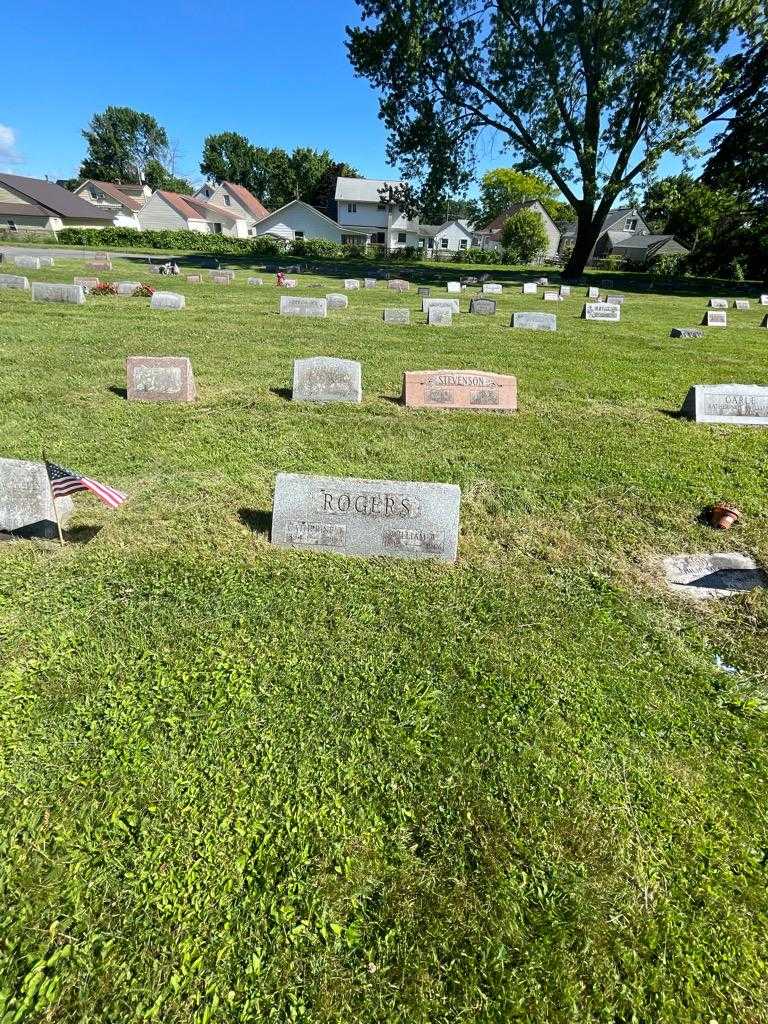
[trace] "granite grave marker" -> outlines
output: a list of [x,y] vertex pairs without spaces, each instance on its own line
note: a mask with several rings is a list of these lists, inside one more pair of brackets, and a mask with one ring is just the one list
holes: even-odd
[[196,388],[190,360],[186,357],[164,357],[130,356],[127,360],[127,398],[134,401],[175,402],[194,402],[196,398]]
[[556,314],[550,313],[526,312],[514,312],[512,315],[511,326],[514,328],[519,328],[554,332],[557,328],[557,319]]
[[157,291],[151,296],[150,305],[151,309],[177,310],[185,308],[185,299],[184,295],[167,291]]
[[[0,458],[0,531],[16,534],[23,537],[36,537],[54,539],[58,537],[55,512],[46,470],[43,463],[4,458]],[[74,508],[71,496],[57,499],[56,504],[61,522],[65,526]]]
[[492,373],[478,370],[444,370],[405,371],[403,378],[403,398],[405,406],[414,407],[457,408],[479,410],[515,411],[517,407],[517,382],[515,376]]
[[325,403],[339,402],[360,404],[362,397],[362,365],[357,361],[321,356],[307,358],[295,360],[293,366],[293,381],[292,400]]
[[327,317],[327,299],[316,297],[280,296],[280,315],[310,317]]
[[81,304],[85,303],[85,292],[81,285],[52,283],[33,282],[31,289],[33,302],[53,302],[60,303]]
[[723,423],[752,426],[768,426],[768,386],[735,384],[695,385],[690,388],[682,407],[682,415],[699,422]]

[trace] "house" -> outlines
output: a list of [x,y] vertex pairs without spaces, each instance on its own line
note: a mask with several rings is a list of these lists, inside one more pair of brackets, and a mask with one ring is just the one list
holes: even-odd
[[386,188],[399,186],[402,182],[373,179],[338,177],[334,197],[337,207],[337,219],[342,232],[342,242],[346,244],[379,245],[388,250],[419,246],[419,220],[409,220],[406,214],[396,205],[382,201],[381,194]]
[[513,214],[521,210],[530,210],[536,213],[541,217],[548,239],[547,248],[543,256],[549,259],[556,258],[561,242],[561,232],[544,207],[538,200],[514,203],[507,210],[484,227],[476,230],[475,234],[479,248],[499,252],[502,248],[502,235],[505,222]]
[[[657,256],[663,253],[686,255],[690,251],[676,241],[672,235],[654,234],[640,212],[635,207],[622,207],[610,211],[604,221],[592,253],[592,257],[598,259],[619,255],[629,262],[641,265],[648,263]],[[576,225],[572,224],[562,233],[562,244],[574,245],[576,237]]]
[[93,205],[59,185],[49,181],[0,172],[0,228],[22,231],[58,231],[66,227],[91,227],[102,228],[114,224],[114,210]]
[[207,183],[196,193],[196,197],[214,206],[240,214],[246,221],[249,235],[256,235],[255,227],[257,223],[267,217],[269,212],[255,196],[244,186],[230,182],[224,181],[217,185]]
[[438,257],[443,253],[449,253],[466,250],[472,246],[476,236],[472,226],[467,220],[453,219],[439,225],[433,225],[421,224],[419,228],[419,248],[431,252]]
[[339,243],[343,241],[342,229],[340,225],[312,206],[300,200],[293,200],[256,223],[253,229],[257,235],[268,235],[286,241],[317,238],[330,240]]
[[182,195],[164,190],[157,190],[139,211],[138,216],[141,227],[146,230],[188,230],[204,233],[221,234],[232,237],[244,238],[248,236],[248,228],[246,218],[236,210],[213,205],[196,196]]
[[94,205],[112,211],[115,226],[140,229],[140,223],[137,215],[146,200],[144,196],[140,199],[125,192],[121,186],[112,183],[88,179],[76,187],[73,194]]

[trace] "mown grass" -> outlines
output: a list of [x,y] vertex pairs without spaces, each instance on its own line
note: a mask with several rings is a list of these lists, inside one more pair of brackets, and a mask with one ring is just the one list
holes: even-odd
[[[494,320],[462,314],[450,329],[384,326],[384,304],[418,306],[418,297],[377,290],[350,293],[350,307],[319,322],[278,317],[276,288],[164,282],[121,260],[107,279],[145,279],[188,295],[183,313],[150,312],[147,300],[92,297],[84,307],[32,304],[27,294],[0,291],[0,379],[4,456],[55,459],[130,492],[131,501],[115,514],[80,496],[67,545],[21,542],[0,545],[0,768],[3,798],[0,879],[0,1021],[329,1022],[759,1022],[768,1020],[764,694],[768,680],[768,593],[756,592],[700,608],[668,595],[653,562],[668,553],[743,549],[768,563],[765,430],[691,424],[673,416],[691,383],[767,382],[763,311],[729,312],[730,326],[697,340],[669,339],[669,328],[701,321],[703,296],[627,292],[619,326],[580,321],[584,288],[557,306],[508,291]],[[452,567],[277,551],[267,542],[272,488],[278,470],[456,482],[463,490],[459,563]],[[519,378],[520,412],[510,416],[408,410],[396,403],[403,369],[459,367],[511,372]],[[334,354],[363,361],[364,400],[361,407],[294,405],[287,399],[294,357]],[[200,399],[189,407],[126,403],[121,393],[128,354],[189,354]],[[703,505],[730,496],[744,509],[744,527],[720,536],[696,520]],[[511,309],[544,309],[558,314],[557,334],[510,330]],[[73,260],[30,275],[36,280],[69,280],[85,266]],[[298,295],[339,290],[339,280],[302,276]],[[718,654],[741,671],[725,675],[712,663]]]

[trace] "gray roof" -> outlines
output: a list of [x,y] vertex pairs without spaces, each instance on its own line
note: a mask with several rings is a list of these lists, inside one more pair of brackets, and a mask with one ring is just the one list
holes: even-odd
[[102,209],[76,196],[57,184],[43,180],[0,172],[0,184],[32,201],[47,210],[62,217],[69,218],[112,221],[114,216],[113,210]]
[[388,186],[399,186],[403,182],[395,180],[338,177],[336,182],[335,201],[357,201],[381,204],[380,190]]

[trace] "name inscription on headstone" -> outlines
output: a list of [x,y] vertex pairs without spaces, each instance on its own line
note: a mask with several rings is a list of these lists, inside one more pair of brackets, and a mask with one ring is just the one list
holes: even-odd
[[[44,463],[0,458],[0,530],[26,537],[56,538],[58,534],[52,496]],[[61,522],[64,527],[73,510],[74,505],[71,496],[55,500]]]
[[280,296],[280,315],[291,316],[316,317],[327,317],[327,299],[316,297]]
[[32,300],[36,302],[54,302],[59,303],[82,304],[86,301],[83,286],[54,283],[33,282],[31,290]]
[[490,294],[501,294],[503,291],[503,287],[501,283],[485,282],[482,286],[483,293]]
[[740,425],[768,426],[768,387],[755,385],[733,384],[695,385],[688,391],[682,410],[683,415],[698,422],[730,423]]
[[496,314],[496,301],[491,299],[477,297],[472,299],[471,298],[469,310],[471,314],[485,316],[491,316]]
[[0,288],[24,290],[29,289],[29,281],[27,277],[23,276],[3,274],[0,274]]
[[515,376],[491,373],[478,370],[443,370],[406,371],[403,377],[403,399],[406,406],[419,407],[457,408],[513,411],[517,410],[517,382]]
[[705,315],[704,322],[705,325],[711,327],[727,327],[727,313],[723,310],[708,310]]
[[557,327],[557,318],[555,314],[551,313],[521,312],[514,312],[512,316],[511,326],[514,328],[520,328],[545,331],[556,331]]
[[126,363],[127,377],[127,396],[130,401],[193,402],[196,398],[196,387],[189,357],[163,357],[129,356]]
[[619,304],[595,302],[597,303],[586,303],[584,306],[584,319],[596,321],[620,321],[621,307]]
[[319,356],[294,360],[292,400],[326,403],[337,402],[360,403],[362,399],[362,373],[361,364],[357,361],[328,357]]

